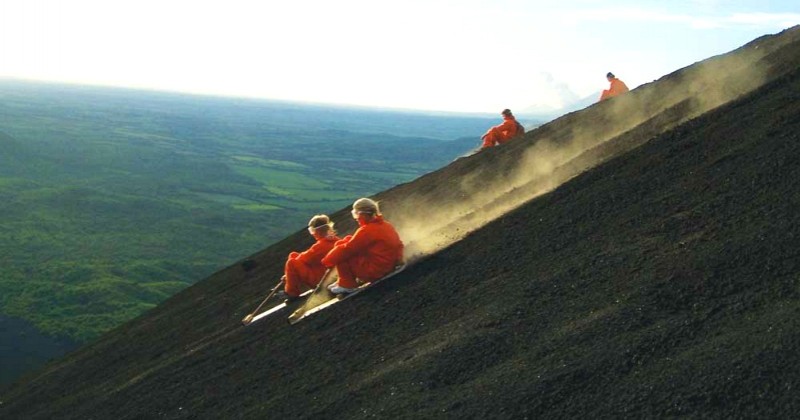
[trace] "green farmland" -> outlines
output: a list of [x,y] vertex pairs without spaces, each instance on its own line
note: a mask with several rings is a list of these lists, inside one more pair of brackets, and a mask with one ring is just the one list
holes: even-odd
[[0,209],[4,218],[0,228],[0,315],[27,321],[44,334],[83,343],[153,307],[181,289],[303,227],[311,214],[336,211],[360,196],[370,195],[438,168],[478,143],[477,137],[495,119],[482,117],[455,117],[269,102],[5,81],[0,81]]

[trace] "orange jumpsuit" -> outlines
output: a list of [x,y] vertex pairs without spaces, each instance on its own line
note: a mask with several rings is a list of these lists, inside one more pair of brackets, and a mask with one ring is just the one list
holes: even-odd
[[512,138],[517,134],[517,124],[515,118],[512,116],[503,115],[504,121],[502,124],[490,128],[483,137],[483,141],[482,148],[490,147],[508,142]]
[[610,88],[602,92],[600,99],[600,101],[616,96],[629,91],[629,90],[625,83],[620,80],[616,78],[612,78],[610,82]]
[[337,236],[327,236],[316,241],[309,249],[301,253],[295,252],[290,253],[285,266],[285,284],[284,289],[287,295],[294,297],[299,296],[301,292],[300,288],[301,284],[305,284],[308,288],[313,288],[317,286],[326,269],[321,261],[325,256],[334,246],[339,239]]
[[356,277],[363,282],[369,282],[380,278],[392,271],[396,265],[403,260],[403,243],[394,227],[381,216],[375,216],[368,223],[359,218],[359,227],[353,235],[349,235],[337,242],[334,248],[323,258],[322,263],[327,267],[336,267],[339,279],[338,285],[345,288],[354,288],[359,286]]

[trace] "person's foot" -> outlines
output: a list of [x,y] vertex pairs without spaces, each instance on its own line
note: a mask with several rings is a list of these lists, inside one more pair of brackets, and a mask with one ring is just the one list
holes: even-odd
[[338,283],[334,283],[327,287],[334,294],[347,294],[351,293],[357,289],[358,288],[349,288],[341,287]]
[[281,290],[277,292],[275,296],[280,300],[284,300],[287,303],[289,303],[299,299],[299,296],[292,296],[288,294],[285,291]]

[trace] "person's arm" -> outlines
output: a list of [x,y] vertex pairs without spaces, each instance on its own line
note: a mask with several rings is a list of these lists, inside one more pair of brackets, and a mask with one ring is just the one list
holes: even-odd
[[[511,120],[504,120],[504,122],[498,125],[492,127],[480,138],[484,138],[487,136],[491,133],[494,132],[498,134],[503,134],[504,131],[509,131],[508,124]],[[512,124],[513,126],[513,121]]]
[[503,132],[505,136],[510,137],[514,135],[516,135],[517,130],[516,121],[513,119],[507,119],[499,126],[501,131]]
[[305,264],[308,265],[319,263],[326,253],[323,245],[318,241],[307,250],[297,255],[296,259]]
[[360,228],[355,233],[350,239],[351,240],[345,242],[341,241],[337,242],[337,244],[322,260],[323,265],[330,268],[343,261],[348,259],[354,255],[367,249],[372,241],[371,236],[364,228]]

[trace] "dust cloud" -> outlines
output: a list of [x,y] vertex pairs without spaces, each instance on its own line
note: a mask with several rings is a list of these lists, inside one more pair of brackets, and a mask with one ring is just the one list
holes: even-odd
[[453,168],[460,178],[439,179],[436,186],[424,191],[415,191],[391,208],[388,216],[398,229],[406,245],[406,259],[414,259],[440,250],[524,203],[559,186],[573,177],[613,157],[591,152],[597,147],[629,134],[640,138],[627,147],[614,148],[615,155],[622,154],[659,134],[751,91],[767,82],[768,67],[762,59],[768,52],[766,48],[746,48],[732,54],[712,58],[675,72],[651,83],[641,86],[626,94],[562,117],[526,134],[524,139],[513,140],[530,145],[515,148],[513,153],[499,153],[489,156],[479,153],[463,160],[481,159],[468,170]]

